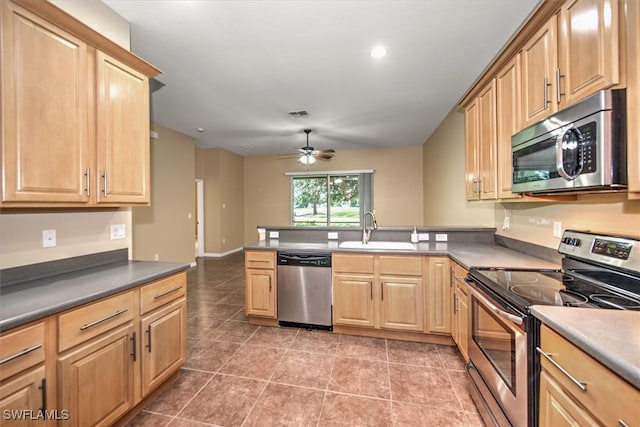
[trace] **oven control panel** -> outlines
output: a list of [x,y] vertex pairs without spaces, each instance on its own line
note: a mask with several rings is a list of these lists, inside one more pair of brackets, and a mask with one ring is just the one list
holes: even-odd
[[611,257],[620,259],[624,260],[628,260],[631,250],[633,246],[631,243],[625,243],[614,241],[607,240],[603,239],[595,239],[592,249],[593,253]]
[[572,230],[565,230],[561,239],[558,250],[561,254],[588,262],[595,262],[613,267],[617,267],[636,272],[640,272],[640,239],[632,237],[627,237],[599,234],[588,232]]

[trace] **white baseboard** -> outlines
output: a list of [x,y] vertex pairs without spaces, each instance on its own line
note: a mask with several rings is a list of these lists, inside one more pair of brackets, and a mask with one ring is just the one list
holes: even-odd
[[243,247],[238,247],[240,248],[232,249],[232,250],[221,253],[206,253],[206,251],[203,255],[203,257],[210,257],[217,258],[226,256],[243,250]]

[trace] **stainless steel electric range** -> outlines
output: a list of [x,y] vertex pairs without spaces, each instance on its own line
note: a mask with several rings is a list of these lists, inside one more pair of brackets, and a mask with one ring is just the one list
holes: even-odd
[[470,287],[470,332],[468,372],[471,380],[471,393],[486,424],[502,426],[538,426],[538,379],[540,370],[539,357],[535,349],[539,344],[539,322],[528,310],[533,305],[552,305],[570,307],[587,307],[598,309],[640,310],[640,240],[618,236],[611,236],[567,230],[560,241],[559,252],[563,254],[562,269],[548,270],[494,268],[471,268],[467,280]]

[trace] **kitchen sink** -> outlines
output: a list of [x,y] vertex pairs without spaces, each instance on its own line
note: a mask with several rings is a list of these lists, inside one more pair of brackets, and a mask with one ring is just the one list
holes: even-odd
[[339,248],[352,249],[366,249],[379,250],[383,249],[398,250],[416,250],[416,245],[412,243],[406,242],[382,241],[371,241],[364,245],[361,241],[344,241],[338,245]]

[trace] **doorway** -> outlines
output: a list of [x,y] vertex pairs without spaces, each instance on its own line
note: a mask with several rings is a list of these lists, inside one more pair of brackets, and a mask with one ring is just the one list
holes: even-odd
[[202,179],[196,179],[195,182],[196,200],[195,243],[195,257],[204,257],[204,218],[205,220],[204,211],[204,183]]

